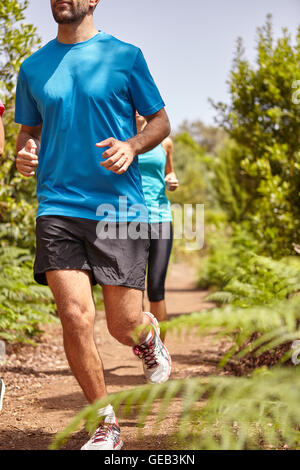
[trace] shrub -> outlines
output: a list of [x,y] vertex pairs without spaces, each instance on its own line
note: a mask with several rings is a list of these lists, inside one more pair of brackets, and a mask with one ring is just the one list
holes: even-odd
[[48,287],[39,286],[34,282],[32,272],[33,265],[31,253],[27,250],[10,247],[2,247],[0,250],[1,268],[0,279],[0,337],[11,342],[33,342],[33,338],[41,333],[40,324],[44,323],[48,323],[54,320],[53,312],[55,311],[51,293]]

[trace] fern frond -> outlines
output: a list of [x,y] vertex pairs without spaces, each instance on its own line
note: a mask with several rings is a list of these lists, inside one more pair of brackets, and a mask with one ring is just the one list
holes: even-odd
[[220,304],[225,304],[230,303],[233,301],[234,297],[232,293],[231,292],[221,291],[217,291],[219,292],[215,292],[206,297],[205,300],[213,302]]
[[[193,335],[196,329],[199,335],[204,336],[214,331],[218,331],[218,337],[229,337],[236,346],[231,349],[226,358],[227,361],[239,351],[238,358],[243,357],[252,350],[256,349],[256,355],[261,354],[267,350],[271,350],[280,345],[298,338],[300,338],[300,326],[299,328],[300,316],[299,301],[296,297],[291,299],[264,306],[259,306],[244,308],[238,307],[234,305],[229,305],[222,308],[215,308],[210,310],[206,310],[186,316],[181,316],[161,324],[162,331],[171,331],[179,333],[193,331]],[[250,341],[253,335],[260,336],[250,345],[248,345],[240,351],[240,347],[244,344]],[[226,362],[223,358],[222,365]]]
[[122,407],[131,412],[137,411],[137,424],[141,430],[155,402],[159,409],[154,425],[156,431],[165,416],[166,406],[170,407],[174,397],[181,397],[181,412],[176,426],[179,430],[175,435],[187,449],[240,449],[270,447],[280,448],[284,445],[296,448],[300,445],[300,434],[299,430],[300,414],[300,409],[298,405],[300,381],[300,368],[278,369],[257,371],[249,378],[221,377],[198,378],[186,380],[180,380],[154,386],[149,385],[111,395],[104,400],[90,405],[79,413],[65,430],[57,435],[51,445],[51,449],[56,449],[62,446],[66,441],[84,422],[91,421],[92,416],[97,423],[97,410],[111,403],[117,413],[121,412]]

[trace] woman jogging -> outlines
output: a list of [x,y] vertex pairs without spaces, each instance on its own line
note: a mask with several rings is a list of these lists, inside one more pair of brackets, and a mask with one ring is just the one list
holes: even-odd
[[[167,313],[165,301],[165,282],[170,255],[172,247],[173,235],[171,206],[165,192],[166,186],[169,191],[175,191],[179,185],[173,166],[173,144],[171,139],[167,138],[158,146],[151,151],[139,156],[139,167],[141,172],[143,189],[147,207],[149,211],[151,230],[150,246],[148,263],[147,290],[151,313],[156,317],[159,322],[167,321]],[[146,124],[146,120],[138,114],[136,115],[138,132],[143,130]]]

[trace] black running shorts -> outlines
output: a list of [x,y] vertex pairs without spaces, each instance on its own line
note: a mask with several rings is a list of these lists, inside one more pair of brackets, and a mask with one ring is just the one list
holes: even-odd
[[[107,223],[99,228],[99,222],[87,219],[59,216],[41,216],[37,219],[36,228],[36,257],[34,265],[34,279],[40,284],[47,285],[45,272],[57,270],[86,270],[91,272],[93,284],[120,286],[141,290],[145,290],[145,276],[150,242],[149,237],[149,224],[136,223],[133,228],[131,223],[111,224]],[[110,234],[103,235],[107,228]]]

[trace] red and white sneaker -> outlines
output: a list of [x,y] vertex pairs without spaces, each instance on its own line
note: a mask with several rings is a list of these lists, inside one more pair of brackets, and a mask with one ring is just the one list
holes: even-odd
[[115,417],[113,423],[110,417],[101,422],[98,428],[95,432],[91,438],[80,450],[120,450],[124,444],[120,438],[120,428]]
[[150,318],[152,326],[152,336],[148,341],[140,345],[135,346],[133,349],[134,354],[143,361],[143,367],[146,378],[149,383],[156,384],[161,384],[165,382],[169,379],[171,372],[171,358],[167,349],[160,338],[160,329],[156,318],[151,313],[145,312],[146,315]]

